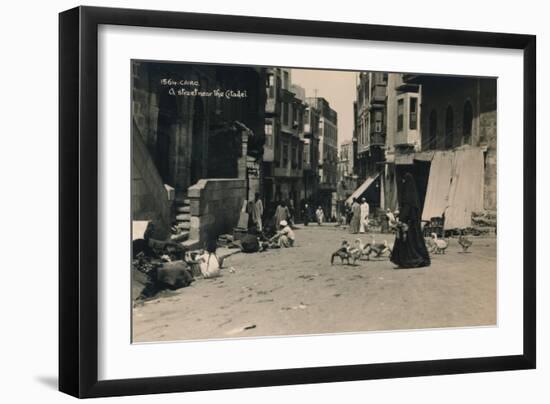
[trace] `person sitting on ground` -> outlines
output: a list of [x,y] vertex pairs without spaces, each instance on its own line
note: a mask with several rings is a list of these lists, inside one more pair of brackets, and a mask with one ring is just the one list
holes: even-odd
[[216,253],[217,249],[217,240],[214,238],[208,240],[206,244],[206,248],[204,253],[196,258],[195,261],[190,261],[187,263],[198,263],[200,268],[201,273],[204,278],[212,278],[216,277],[220,275],[220,270],[223,264],[223,259],[218,258]]
[[295,242],[295,236],[294,232],[288,224],[286,220],[280,222],[281,231],[280,229],[269,241],[273,241],[277,240],[280,248],[286,248],[293,247]]
[[252,253],[260,251],[260,242],[259,237],[253,234],[249,233],[245,234],[241,240],[241,251],[245,253]]

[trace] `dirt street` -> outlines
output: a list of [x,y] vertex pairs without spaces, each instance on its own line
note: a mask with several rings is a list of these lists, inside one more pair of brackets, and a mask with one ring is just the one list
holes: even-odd
[[[432,255],[432,266],[425,268],[396,270],[387,257],[361,262],[356,266],[341,265],[338,259],[330,266],[330,256],[343,240],[353,241],[356,237],[331,225],[318,226],[314,224],[296,229],[297,247],[289,249],[271,250],[264,253],[248,254],[239,253],[226,259],[221,277],[214,279],[197,279],[191,286],[136,305],[133,310],[134,342],[329,333],[400,329],[492,325],[496,323],[496,238],[472,238],[474,242],[469,253],[463,254],[456,239],[451,239],[445,255]],[[387,240],[393,244],[393,235],[374,234],[377,241]],[[371,234],[361,236],[364,242],[371,239]]]

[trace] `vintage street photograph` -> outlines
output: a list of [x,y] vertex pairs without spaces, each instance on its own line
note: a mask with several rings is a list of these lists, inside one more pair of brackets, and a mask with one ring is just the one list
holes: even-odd
[[132,219],[132,343],[259,337],[289,336],[489,326],[497,325],[497,78],[419,73],[331,70],[282,67],[205,64],[171,61],[131,60],[131,129],[132,159],[131,198]]

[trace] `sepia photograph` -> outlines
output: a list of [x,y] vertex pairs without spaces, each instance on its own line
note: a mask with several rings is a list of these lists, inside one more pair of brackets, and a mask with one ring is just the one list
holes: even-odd
[[330,70],[314,68],[205,64],[176,61],[131,60],[131,82],[132,342],[141,343],[259,337],[292,336],[497,326],[497,78],[400,72]]

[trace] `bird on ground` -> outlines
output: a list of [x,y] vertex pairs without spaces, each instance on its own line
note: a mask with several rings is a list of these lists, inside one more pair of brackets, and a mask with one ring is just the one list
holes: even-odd
[[461,252],[466,253],[467,253],[468,248],[474,243],[462,233],[459,237],[458,240],[458,242],[461,246],[463,251]]
[[432,239],[435,246],[433,250],[434,254],[445,254],[445,251],[449,244],[447,240],[443,239],[439,239],[436,233],[431,233]]

